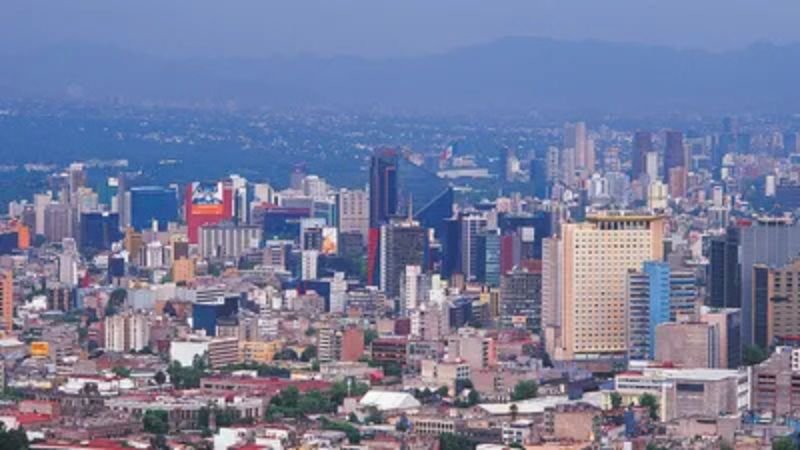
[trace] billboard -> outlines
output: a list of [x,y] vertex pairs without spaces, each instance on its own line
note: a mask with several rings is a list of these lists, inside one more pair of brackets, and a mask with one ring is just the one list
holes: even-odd
[[338,241],[338,229],[334,227],[322,227],[322,244],[321,253],[328,255],[332,255],[337,253]]
[[191,190],[191,198],[190,202],[191,208],[191,214],[196,215],[223,215],[225,211],[224,204],[224,188],[221,182],[215,183],[193,182]]
[[30,349],[30,353],[32,357],[39,358],[45,358],[49,356],[49,343],[44,341],[35,341],[31,343]]

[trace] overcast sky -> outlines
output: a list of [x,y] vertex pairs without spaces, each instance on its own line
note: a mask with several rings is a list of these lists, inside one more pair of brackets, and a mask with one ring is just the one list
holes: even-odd
[[305,53],[324,55],[354,55],[372,57],[390,57],[440,52],[455,47],[485,42],[507,36],[537,36],[564,39],[593,39],[721,50],[742,47],[757,41],[781,43],[800,41],[800,0],[51,0],[0,0],[0,51],[9,52],[25,51],[66,41],[110,45],[163,56],[256,56]]

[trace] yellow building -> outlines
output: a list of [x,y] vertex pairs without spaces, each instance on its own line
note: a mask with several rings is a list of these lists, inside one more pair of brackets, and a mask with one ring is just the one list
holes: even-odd
[[194,281],[195,276],[195,269],[194,260],[183,258],[173,262],[172,272],[173,282],[177,283]]
[[663,246],[664,220],[659,216],[632,215],[619,212],[587,217],[586,222],[563,225],[559,253],[563,258],[563,264],[558,264],[561,272],[559,278],[562,303],[556,360],[589,360],[621,357],[627,353],[626,275],[629,270],[641,270],[644,261],[663,260]]
[[258,341],[239,341],[239,358],[240,362],[268,363],[272,361],[275,355],[281,350],[283,343],[278,340],[264,342]]

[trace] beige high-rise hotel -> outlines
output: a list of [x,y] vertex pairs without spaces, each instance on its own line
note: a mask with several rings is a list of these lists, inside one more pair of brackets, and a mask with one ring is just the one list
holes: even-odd
[[588,360],[624,357],[627,350],[626,275],[629,270],[641,270],[644,261],[663,260],[663,245],[664,221],[662,217],[618,212],[607,212],[602,214],[587,217],[586,222],[563,225],[560,242],[563,261],[559,268],[563,272],[559,278],[560,288],[560,327],[557,332],[556,360]]

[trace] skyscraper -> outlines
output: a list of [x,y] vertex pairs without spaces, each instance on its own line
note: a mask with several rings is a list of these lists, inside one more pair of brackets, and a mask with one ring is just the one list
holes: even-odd
[[648,153],[653,151],[653,146],[652,133],[645,131],[638,131],[634,134],[631,158],[632,156],[632,162],[631,179],[635,180],[641,177],[641,175],[645,173],[646,165],[646,158]]
[[628,271],[626,293],[628,308],[627,312],[628,320],[628,352],[630,359],[653,359],[655,355],[655,337],[657,325],[670,321],[670,269],[668,264],[663,262],[646,261],[641,271]]
[[369,211],[369,198],[368,193],[363,190],[355,190],[341,189],[337,196],[338,229],[340,233],[359,233],[364,243],[366,243],[369,227],[370,220]]
[[396,151],[389,149],[383,149],[375,152],[371,158],[369,184],[369,234],[367,240],[367,284],[372,285],[377,285],[383,281],[378,279],[381,274],[380,260],[383,252],[380,247],[382,236],[381,227],[398,213],[398,157]]
[[224,182],[209,183],[193,182],[186,187],[185,198],[185,209],[188,238],[190,243],[197,244],[199,239],[199,228],[204,225],[213,225],[233,218],[233,209],[234,205],[232,184],[229,180]]
[[118,213],[98,212],[81,213],[80,226],[80,247],[82,251],[97,251],[110,249],[112,243],[120,240],[122,236],[119,230],[119,217]]
[[427,230],[419,226],[417,222],[410,220],[402,220],[398,219],[382,226],[380,230],[380,288],[391,298],[396,298],[400,293],[401,278],[407,266],[415,266],[426,267],[427,240]]
[[516,268],[501,277],[499,302],[500,306],[500,325],[507,328],[521,326],[536,334],[542,333],[542,277],[541,270],[535,272],[520,268]]
[[5,333],[10,333],[13,329],[13,312],[14,308],[13,297],[13,274],[11,270],[4,270],[0,276],[0,316],[2,319],[2,328]]
[[480,264],[479,237],[486,229],[487,225],[487,220],[485,216],[479,213],[471,213],[460,216],[461,227],[460,225],[461,236],[460,240],[461,246],[461,267],[465,280],[475,279],[478,274],[477,269]]
[[708,296],[708,305],[717,308],[741,308],[741,292],[739,282],[739,230],[734,227],[729,227],[724,235],[711,238],[708,243],[707,256],[709,261],[707,273]]
[[[749,226],[742,226],[740,230],[740,264],[739,268],[740,278],[742,319],[742,342],[743,346],[766,342],[766,311],[767,305],[763,301],[768,297],[756,295],[759,288],[766,288],[766,281],[757,284],[754,280],[755,271],[754,266],[761,263],[766,271],[769,267],[780,267],[787,264],[800,253],[800,223],[788,218],[774,218],[764,217],[757,220]],[[763,335],[756,337],[756,326]]]
[[626,280],[629,270],[641,270],[645,261],[658,261],[663,259],[663,219],[657,216],[633,215],[609,212],[601,215],[589,216],[586,222],[562,225],[561,251],[563,258],[559,283],[562,298],[560,340],[556,357],[563,360],[624,358],[627,352],[626,293]]
[[671,181],[672,169],[682,167],[685,171],[688,170],[688,156],[683,141],[683,136],[682,132],[674,130],[670,130],[666,132],[666,141],[664,155],[664,178],[669,185]]
[[154,220],[157,221],[159,230],[165,231],[168,223],[177,221],[178,217],[177,193],[174,189],[155,186],[143,186],[141,187],[135,187],[130,189],[131,199],[131,216],[130,221],[133,228],[138,231],[150,229]]
[[378,150],[372,157],[370,167],[369,206],[369,228],[378,228],[389,221],[391,217],[396,215],[398,211],[398,191],[397,180],[398,157],[396,152],[390,149]]

